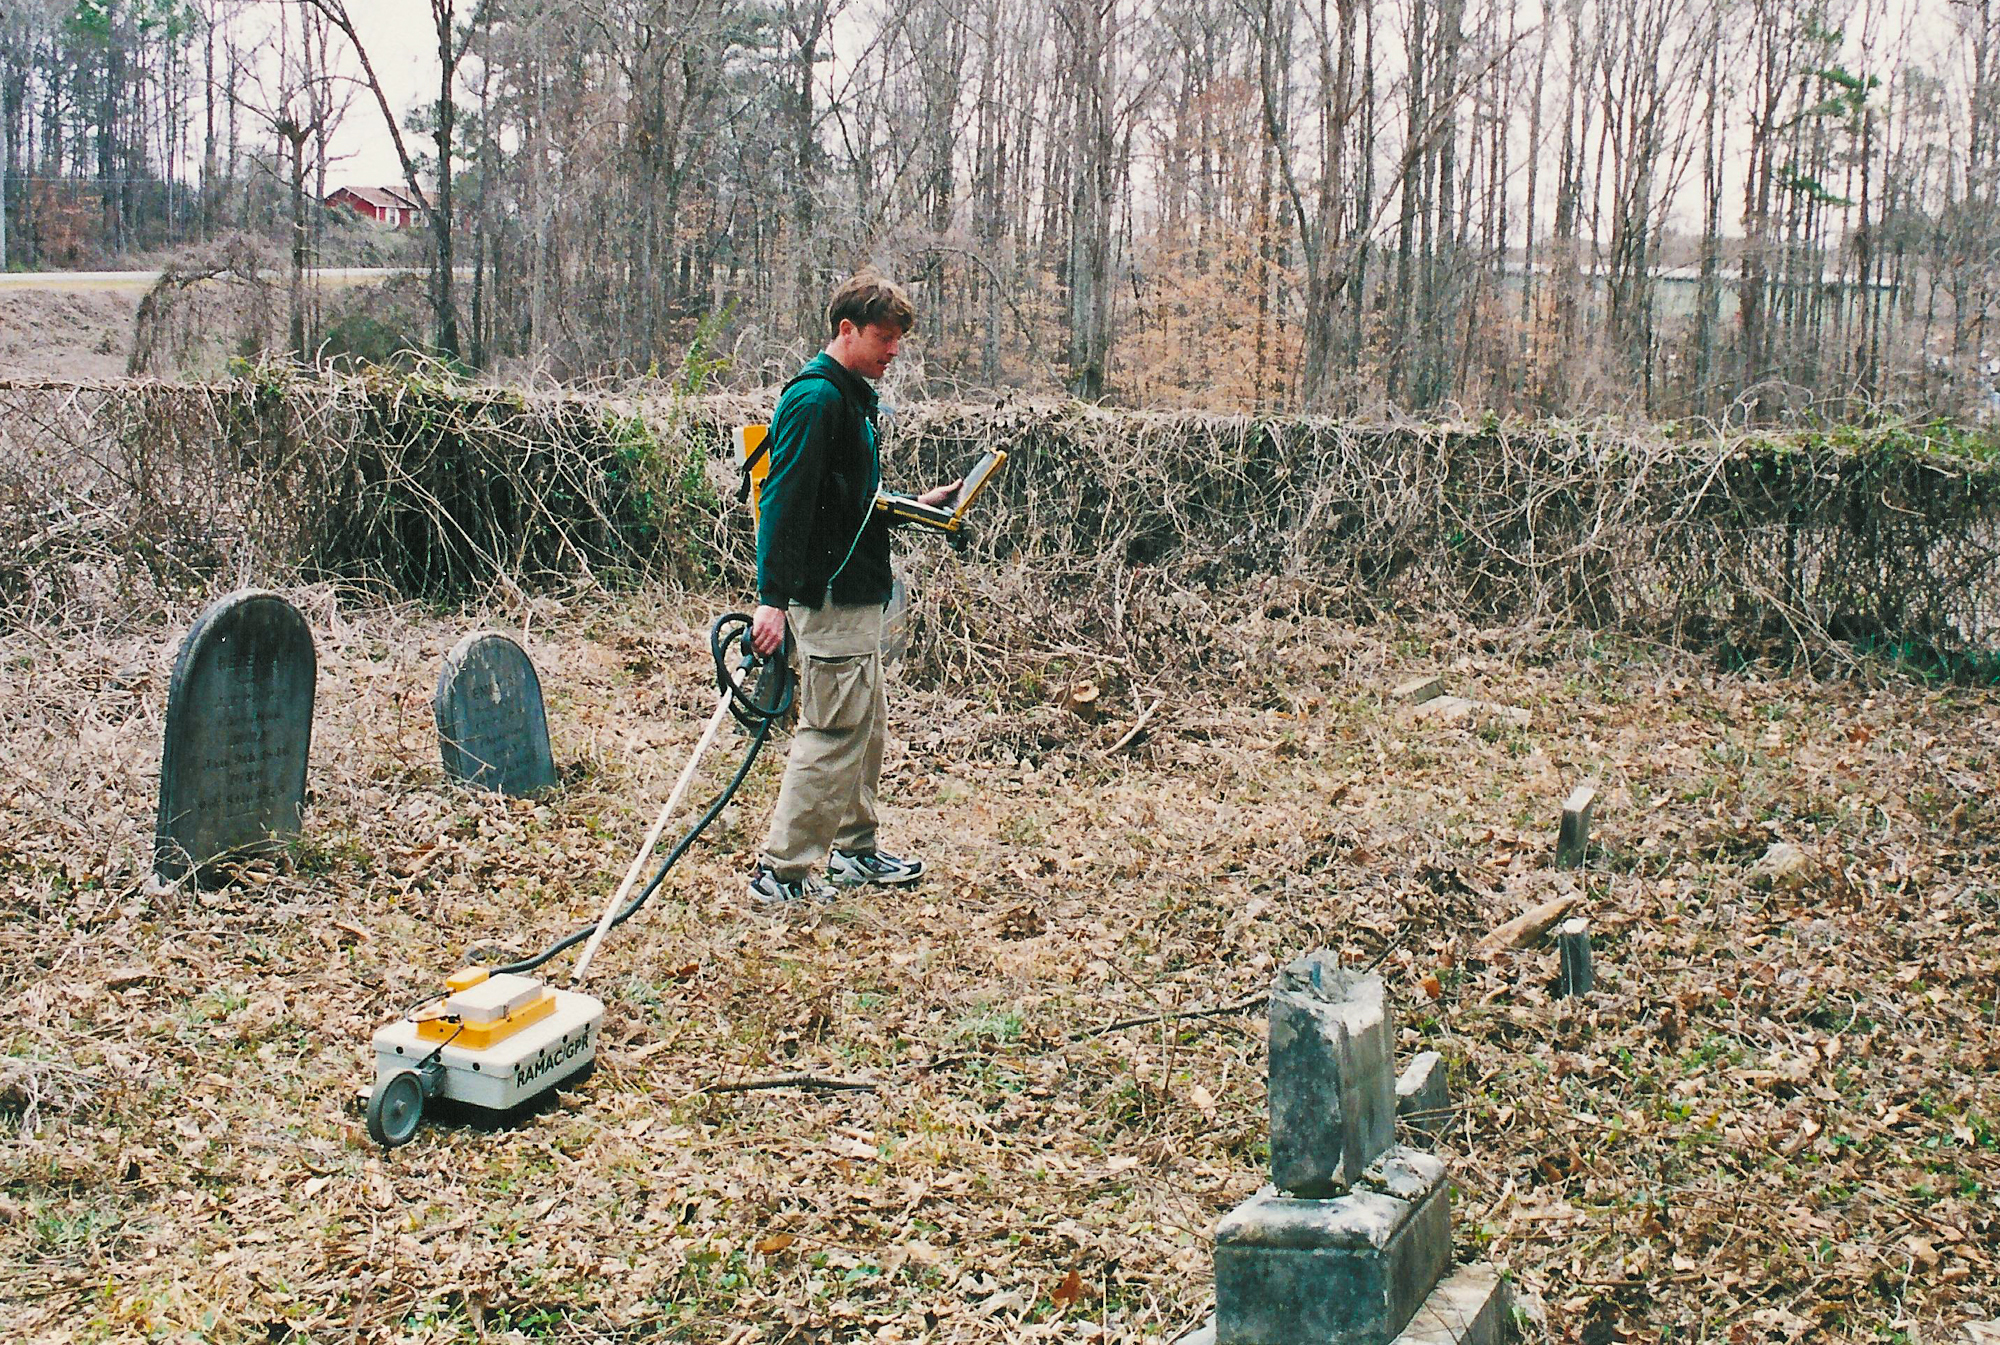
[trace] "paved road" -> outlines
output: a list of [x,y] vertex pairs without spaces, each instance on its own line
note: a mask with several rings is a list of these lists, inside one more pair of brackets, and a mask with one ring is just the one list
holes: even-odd
[[[0,293],[24,291],[94,291],[147,290],[159,280],[161,272],[157,271],[65,271],[0,273]],[[326,268],[308,273],[309,278],[322,285],[340,287],[372,283],[402,274],[421,273],[415,268]]]

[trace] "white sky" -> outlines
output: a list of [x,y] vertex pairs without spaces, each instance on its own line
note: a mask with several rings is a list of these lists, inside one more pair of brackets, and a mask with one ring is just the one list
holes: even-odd
[[[422,0],[348,0],[349,8],[392,108],[401,122],[419,101],[435,97],[437,62],[427,3]],[[332,139],[329,190],[340,185],[398,185],[404,180],[402,170],[378,106],[366,88],[357,85],[345,116]],[[361,69],[357,61],[344,67],[358,79]],[[346,42],[336,34],[336,63]],[[261,12],[277,8],[259,5]]]

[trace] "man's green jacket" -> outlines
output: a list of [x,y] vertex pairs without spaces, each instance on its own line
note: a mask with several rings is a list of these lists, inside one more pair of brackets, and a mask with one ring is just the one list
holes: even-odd
[[759,603],[782,608],[792,601],[817,609],[829,601],[837,605],[879,605],[888,602],[893,586],[887,516],[873,509],[881,478],[876,427],[877,398],[873,386],[822,351],[781,393],[770,427],[769,472],[760,491],[756,556]]

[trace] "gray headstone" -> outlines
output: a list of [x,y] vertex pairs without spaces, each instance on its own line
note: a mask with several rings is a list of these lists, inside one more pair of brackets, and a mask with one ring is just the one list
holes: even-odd
[[1300,1197],[1319,1198],[1342,1194],[1394,1140],[1395,1106],[1391,1022],[1380,977],[1343,971],[1332,953],[1321,951],[1305,955],[1282,968],[1271,990],[1269,1024],[1269,1093],[1273,1181],[1281,1191]]
[[225,856],[271,850],[300,831],[311,729],[317,663],[309,630],[299,611],[277,594],[242,589],[215,602],[199,617],[184,640],[172,676],[168,697],[155,842],[155,873],[162,881],[175,881],[194,871],[199,882],[211,876],[210,862]]
[[[1507,1328],[1506,1299],[1490,1269],[1439,1284],[1451,1260],[1449,1193],[1441,1160],[1392,1142],[1398,1110],[1410,1111],[1412,1120],[1447,1106],[1442,1061],[1434,1052],[1420,1056],[1400,1081],[1392,1077],[1392,1023],[1380,977],[1343,971],[1325,950],[1307,954],[1281,969],[1270,996],[1270,1096],[1273,1185],[1225,1215],[1216,1228],[1214,1258],[1216,1312],[1212,1322],[1181,1345],[1455,1345],[1500,1345]],[[1427,1311],[1436,1327],[1415,1323]]]
[[556,779],[540,682],[528,655],[507,635],[478,631],[462,639],[445,660],[433,705],[445,770],[454,780],[519,797],[553,786]]

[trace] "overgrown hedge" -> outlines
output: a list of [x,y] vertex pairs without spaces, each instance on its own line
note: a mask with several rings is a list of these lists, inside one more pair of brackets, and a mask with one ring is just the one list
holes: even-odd
[[1113,413],[1074,406],[1029,411],[931,407],[904,418],[899,439],[916,479],[943,479],[988,445],[1008,448],[1011,463],[984,516],[975,556],[1030,555],[1051,585],[1118,593],[1151,570],[1197,591],[1258,586],[1280,593],[1279,606],[1447,609],[1470,622],[1567,624],[1678,638],[1734,657],[1883,648],[1938,668],[1990,680],[2000,629],[2000,468],[1993,442],[1939,425],[1753,436],[1603,424],[1513,423],[1359,425],[1330,420]]
[[[1257,594],[1269,610],[1449,609],[1470,622],[1576,624],[1682,638],[1743,653],[1887,646],[1957,668],[2000,641],[1994,446],[1939,426],[1753,436],[1601,424],[1394,424],[1107,411],[1073,405],[1027,407],[915,406],[894,417],[885,448],[892,481],[945,480],[989,446],[1007,449],[1011,463],[985,502],[953,581],[994,594],[1022,585],[1045,596],[1040,636],[1090,645],[1166,640],[1218,595]],[[334,577],[413,597],[454,598],[504,580],[534,589],[657,578],[747,586],[746,516],[730,502],[729,429],[769,408],[750,399],[621,398],[471,387],[419,376],[270,376],[224,384],[0,385],[0,591],[15,622],[156,606],[161,593]]]
[[0,384],[0,593],[18,619],[157,605],[159,598],[231,584],[333,579],[375,587],[393,596],[449,600],[508,580],[532,589],[661,577],[698,581],[717,572],[711,537],[723,514],[706,469],[707,446],[688,433],[686,419],[615,402],[464,385],[423,375],[368,374],[315,380],[279,371],[215,384]]

